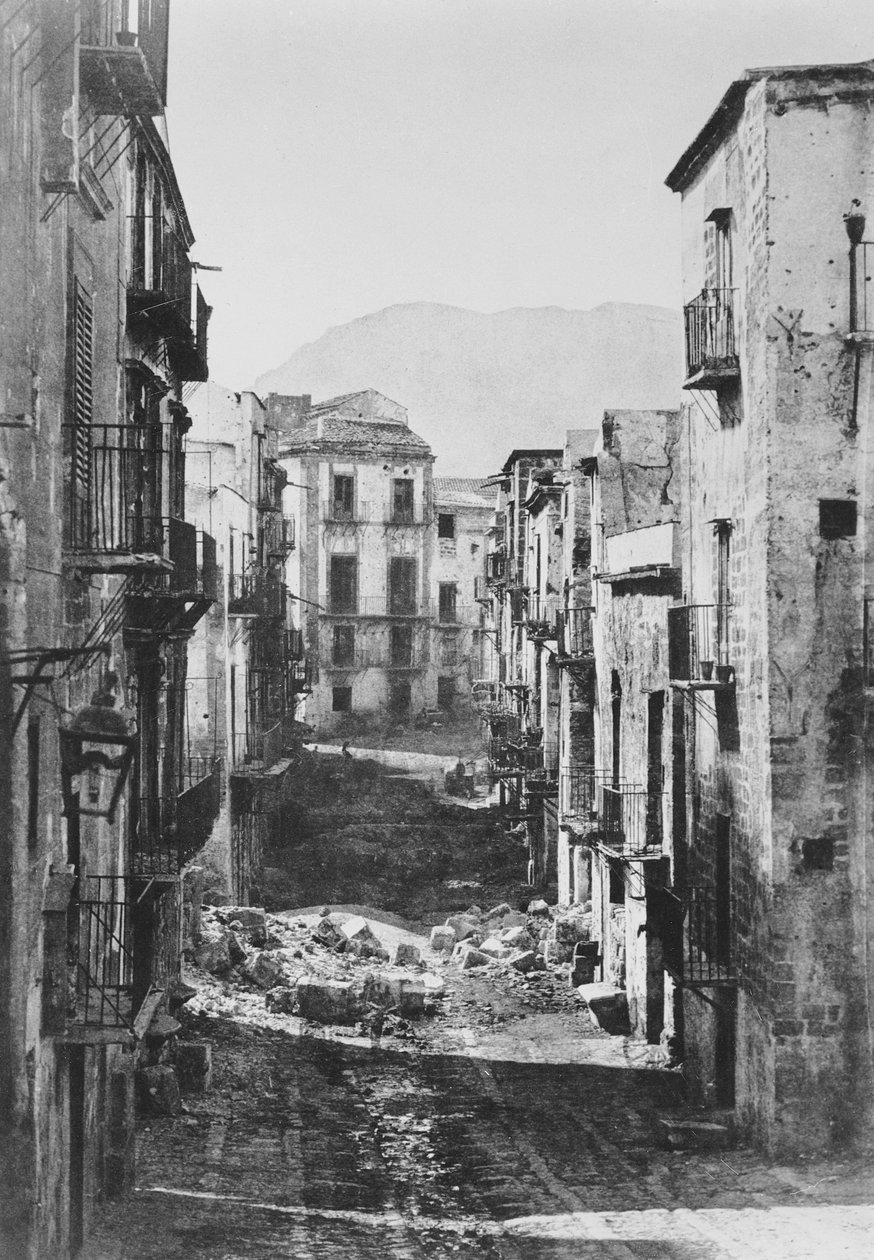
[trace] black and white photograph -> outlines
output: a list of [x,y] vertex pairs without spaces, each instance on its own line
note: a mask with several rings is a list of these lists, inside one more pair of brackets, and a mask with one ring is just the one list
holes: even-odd
[[859,0],[0,0],[0,1260],[862,1260],[874,1253],[874,505],[874,70],[874,7]]

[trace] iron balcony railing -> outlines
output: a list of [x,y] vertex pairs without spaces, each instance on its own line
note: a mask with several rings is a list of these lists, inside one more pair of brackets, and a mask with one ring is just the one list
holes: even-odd
[[228,612],[232,615],[242,615],[268,617],[284,617],[286,613],[286,587],[281,582],[261,572],[229,575],[228,594]]
[[429,618],[431,614],[431,605],[429,600],[410,595],[403,591],[392,592],[388,597],[365,596],[360,599],[358,615],[368,617],[402,617]]
[[190,783],[176,798],[176,840],[177,858],[180,870],[198,854],[210,837],[214,823],[220,813],[221,799],[221,759],[214,759],[208,773]]
[[594,654],[592,631],[592,609],[588,606],[573,606],[557,611],[556,622],[559,658],[568,661],[579,661],[593,658]]
[[606,846],[626,857],[658,857],[662,852],[664,828],[662,815],[664,796],[662,792],[651,791],[638,785],[625,783],[611,784],[596,780],[596,794],[598,814],[598,830]]
[[266,728],[250,730],[233,734],[232,747],[233,769],[235,773],[256,774],[267,770],[282,758],[283,740],[283,723],[280,719]]
[[71,460],[68,531],[68,544],[73,550],[109,554],[152,553],[162,555],[164,537],[160,511],[164,462],[162,426],[146,426],[91,424],[66,426]]
[[595,825],[598,816],[597,809],[596,787],[598,783],[608,781],[610,777],[609,771],[599,769],[591,765],[562,766],[559,777],[559,800],[561,817],[564,821]]
[[550,790],[558,787],[559,776],[558,755],[558,745],[548,742],[535,749],[528,748],[517,750],[525,754],[533,752],[539,753],[539,757],[533,766],[525,766],[526,780],[530,788],[535,788],[539,790]]
[[707,605],[681,605],[668,609],[669,651],[669,674],[672,681],[728,684],[734,673],[729,661],[730,604],[723,603]]
[[321,520],[327,524],[345,524],[364,525],[371,521],[373,513],[372,504],[367,501],[360,501],[355,505],[350,506],[339,500],[329,500],[321,504]]
[[500,582],[504,580],[506,572],[506,554],[502,551],[496,551],[487,554],[486,559],[486,580],[489,582]]
[[695,379],[699,387],[706,388],[720,378],[736,374],[738,367],[738,352],[736,334],[736,290],[729,288],[706,288],[684,308],[686,363],[687,382]]
[[295,549],[296,543],[296,524],[294,515],[285,514],[277,518],[274,537],[271,546],[271,555],[283,557],[287,555]]
[[558,599],[554,596],[542,596],[538,594],[530,594],[528,598],[526,620],[528,637],[541,639],[555,637],[557,630]]
[[290,661],[303,659],[305,652],[303,633],[302,629],[294,627],[285,629],[285,651],[286,659]]
[[290,667],[287,675],[289,691],[292,696],[299,694],[304,694],[312,692],[312,674],[310,662],[306,660],[295,660],[290,663]]
[[713,887],[693,886],[665,894],[663,937],[665,965],[681,982],[691,985],[733,984],[737,979],[735,952],[735,899],[729,894],[721,894]]
[[78,895],[73,902],[76,914],[75,935],[70,944],[71,984],[69,1023],[81,1029],[111,1029],[132,1031],[136,1011],[134,1007],[133,898],[127,881],[117,876],[80,876]]

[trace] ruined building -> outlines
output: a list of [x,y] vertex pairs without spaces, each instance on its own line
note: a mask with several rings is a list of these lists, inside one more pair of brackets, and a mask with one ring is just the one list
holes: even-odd
[[473,597],[473,574],[463,552],[470,523],[463,513],[476,510],[467,504],[435,512],[431,449],[409,427],[406,409],[372,389],[312,404],[310,397],[268,396],[269,421],[278,429],[280,458],[288,479],[288,498],[299,525],[299,548],[290,565],[290,580],[299,603],[305,644],[312,667],[312,693],[307,702],[307,721],[321,732],[353,736],[368,730],[386,731],[415,722],[438,708],[451,709],[465,696],[460,684],[481,618]]
[[189,755],[199,759],[221,758],[227,769],[227,787],[218,819],[199,861],[204,891],[216,890],[242,906],[259,897],[263,848],[284,829],[288,771],[300,744],[302,703],[309,690],[309,673],[287,586],[287,570],[296,545],[296,519],[284,506],[286,474],[278,462],[278,436],[260,399],[253,392],[232,393],[209,382],[191,396],[186,491],[190,515],[217,540],[218,599],[190,642],[186,724]]
[[0,567],[3,594],[0,633],[0,1119],[2,1238],[7,1255],[53,1258],[82,1251],[94,1202],[131,1184],[135,1070],[150,1053],[143,1039],[154,1017],[172,1005],[178,975],[182,873],[205,840],[217,803],[213,767],[185,761],[184,706],[189,638],[215,596],[215,542],[185,516],[186,387],[205,378],[208,307],[195,282],[189,254],[193,238],[164,131],[169,3],[43,3],[3,7],[0,29],[0,166],[3,188],[0,282]]

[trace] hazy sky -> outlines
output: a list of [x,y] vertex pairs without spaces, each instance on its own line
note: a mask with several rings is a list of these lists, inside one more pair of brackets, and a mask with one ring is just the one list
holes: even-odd
[[515,306],[587,308],[609,300],[679,305],[678,199],[663,186],[664,177],[731,82],[747,66],[874,59],[873,0],[293,0],[172,0],[168,123],[175,164],[197,239],[195,259],[224,267],[222,275],[202,274],[201,284],[214,310],[210,340],[211,375],[229,387],[242,388],[327,328],[395,303],[429,300],[489,311]]

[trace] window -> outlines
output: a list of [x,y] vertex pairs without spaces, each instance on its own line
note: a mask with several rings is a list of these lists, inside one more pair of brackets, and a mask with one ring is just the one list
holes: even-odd
[[337,712],[350,712],[352,709],[352,686],[337,686],[332,688],[332,711]]
[[331,612],[352,613],[357,612],[357,557],[348,555],[333,555],[330,561],[330,608]]
[[389,564],[388,582],[389,596],[389,615],[416,615],[416,559],[407,557],[391,557]]
[[414,520],[414,482],[410,479],[394,479],[393,484],[392,518],[393,522],[410,523]]
[[454,514],[442,512],[438,514],[438,538],[455,540],[455,518]]
[[412,663],[412,626],[392,626],[390,633],[390,665],[397,667],[410,667]]
[[409,682],[394,681],[391,687],[389,697],[389,706],[392,713],[396,716],[402,716],[408,714],[411,706],[411,686]]
[[352,520],[354,516],[354,477],[347,475],[335,475],[333,478],[332,519],[339,520]]
[[857,503],[853,500],[829,500],[819,500],[819,525],[821,537],[832,540],[840,538],[855,536],[857,531]]
[[451,667],[456,666],[459,662],[458,639],[458,635],[454,634],[448,634],[443,637],[441,645],[440,664],[445,667]]
[[456,602],[457,598],[457,587],[455,583],[439,583],[438,618],[440,622],[455,622],[457,618]]
[[451,711],[454,705],[455,691],[455,679],[451,676],[439,676],[437,682],[437,707],[444,711]]
[[731,289],[733,282],[733,267],[731,221],[731,208],[716,208],[708,217],[708,224],[712,226],[708,236],[708,272],[711,285],[717,289]]
[[349,667],[354,666],[355,656],[355,626],[333,626],[332,662],[334,666]]

